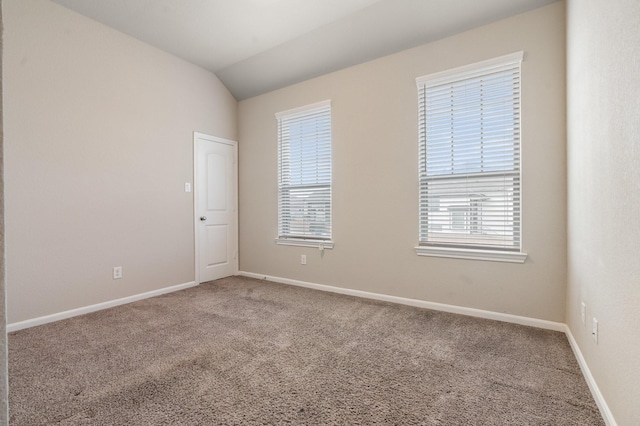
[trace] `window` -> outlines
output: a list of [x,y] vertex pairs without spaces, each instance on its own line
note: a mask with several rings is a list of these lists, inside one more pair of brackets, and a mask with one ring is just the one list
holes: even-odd
[[332,181],[331,158],[331,112],[330,101],[323,102],[276,114],[278,130],[278,237],[275,241],[279,244],[309,246],[322,248],[333,248],[331,229],[331,191]]
[[515,262],[524,262],[527,255],[521,252],[520,125],[520,69],[523,53],[518,53],[417,79],[419,111],[419,244],[416,251],[419,255],[466,258]]

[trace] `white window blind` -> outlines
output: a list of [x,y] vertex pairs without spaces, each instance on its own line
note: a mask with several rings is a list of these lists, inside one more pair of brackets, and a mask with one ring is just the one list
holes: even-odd
[[419,106],[419,245],[484,250],[521,251],[520,128],[520,70],[523,52],[513,54],[447,72],[439,73],[417,79]]
[[331,159],[331,109],[329,100],[297,109],[276,114],[278,129],[278,239],[329,241],[331,237],[331,184],[332,180]]

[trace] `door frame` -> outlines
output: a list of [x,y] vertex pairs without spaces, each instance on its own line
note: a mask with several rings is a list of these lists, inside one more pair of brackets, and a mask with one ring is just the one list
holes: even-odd
[[198,203],[197,190],[198,192],[198,184],[197,180],[198,174],[197,141],[201,139],[232,146],[234,155],[233,182],[234,187],[233,202],[233,206],[235,213],[234,217],[235,223],[233,235],[234,251],[234,258],[233,267],[234,275],[238,275],[239,267],[239,261],[238,232],[239,228],[238,201],[238,142],[232,140],[209,135],[194,131],[192,144],[193,152],[193,213],[192,217],[194,234],[194,255],[195,279],[196,285],[200,285],[199,260]]

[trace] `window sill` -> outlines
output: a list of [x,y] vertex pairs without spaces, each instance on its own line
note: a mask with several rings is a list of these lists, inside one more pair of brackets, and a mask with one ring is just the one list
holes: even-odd
[[528,255],[526,253],[505,251],[498,251],[471,249],[436,247],[419,246],[415,248],[417,256],[425,256],[464,259],[487,261],[506,262],[511,263],[524,263]]
[[304,247],[308,247],[317,248],[321,250],[334,248],[334,242],[330,241],[308,240],[304,239],[280,238],[276,238],[276,244],[280,245],[284,245]]

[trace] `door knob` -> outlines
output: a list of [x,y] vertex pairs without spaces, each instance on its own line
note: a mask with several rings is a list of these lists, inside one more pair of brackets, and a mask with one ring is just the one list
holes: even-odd
[[206,221],[207,217],[206,219],[206,216],[201,216],[200,219],[202,221]]

